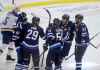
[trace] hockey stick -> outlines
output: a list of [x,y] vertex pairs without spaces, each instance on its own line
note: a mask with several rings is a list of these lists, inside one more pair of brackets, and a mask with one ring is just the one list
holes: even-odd
[[49,17],[49,26],[51,23],[51,14],[49,10],[45,8],[43,9],[48,13]]
[[[44,56],[45,51],[43,51],[39,56],[40,59],[42,55]],[[30,69],[32,70],[34,68],[39,68],[41,67],[36,67],[32,66]],[[44,59],[44,58],[43,57],[43,59]]]
[[[90,43],[89,42],[90,45],[97,49],[100,45],[100,44],[96,46],[94,44]],[[72,57],[75,53],[73,52],[71,55],[64,59],[67,60]]]
[[[44,8],[44,10],[48,13],[49,17],[49,24],[50,26],[51,18],[51,14],[48,9]],[[42,68],[43,66],[44,55],[46,51],[43,51],[43,54],[41,66]]]
[[88,43],[92,45],[91,46],[95,47],[97,50],[100,46],[100,42],[99,44],[95,46],[94,44],[90,43]]
[[100,32],[97,33],[90,39],[89,44],[93,47],[97,49],[99,47],[97,46],[96,46],[90,42],[90,41],[96,37],[100,34]]
[[100,47],[100,43],[95,47],[99,48]]
[[66,58],[64,59],[67,60],[72,57],[75,53],[74,52]]
[[90,42],[88,43],[93,47],[97,49],[97,46],[96,46]]
[[40,55],[39,57],[40,57],[44,54],[44,50]]
[[100,32],[99,32],[95,34],[90,40],[94,39],[94,38],[100,34]]
[[30,69],[31,70],[35,68],[41,68],[43,65],[44,55],[46,51],[44,51],[40,54],[39,59],[43,54],[41,66],[37,67],[32,66]]
[[43,51],[43,57],[42,57],[41,68],[43,66],[44,56],[44,55],[46,51]]
[[[89,42],[90,45],[97,49],[100,45],[100,44],[96,46],[94,44],[90,43]],[[72,53],[71,55],[64,59],[67,60],[72,57],[75,53]]]
[[[100,32],[96,33],[90,40],[91,41],[92,40],[100,34]],[[71,55],[64,59],[67,60],[72,57],[75,53],[73,52]],[[93,45],[92,43],[89,43],[90,45],[97,49],[98,46]],[[100,46],[100,45],[99,44],[99,46]]]

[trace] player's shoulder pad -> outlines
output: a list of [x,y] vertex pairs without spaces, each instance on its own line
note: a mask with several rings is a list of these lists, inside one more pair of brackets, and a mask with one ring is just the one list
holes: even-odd
[[40,26],[37,26],[38,30],[40,30],[40,31],[44,29]]
[[25,23],[27,24],[23,24],[23,26],[28,27],[32,27],[31,23],[27,22]]

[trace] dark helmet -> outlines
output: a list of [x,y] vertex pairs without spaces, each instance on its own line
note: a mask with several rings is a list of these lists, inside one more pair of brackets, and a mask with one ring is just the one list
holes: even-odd
[[33,17],[32,20],[33,23],[36,22],[40,21],[40,18],[38,17]]
[[54,26],[60,26],[60,22],[61,22],[58,18],[54,18],[53,23]]
[[19,17],[26,17],[27,15],[25,12],[21,12],[19,15]]
[[68,14],[64,14],[62,17],[62,19],[68,19],[69,21],[69,15]]
[[74,16],[76,17],[74,18],[83,19],[83,15],[79,14],[78,14]]
[[24,12],[23,12],[19,14],[18,20],[24,22],[22,21],[27,21],[27,14]]
[[38,26],[40,21],[40,18],[35,16],[35,17],[32,18],[32,24]]
[[59,19],[58,18],[54,18],[53,22],[56,23],[54,22],[59,22]]
[[22,12],[21,15],[22,17],[26,17],[28,15],[24,12]]

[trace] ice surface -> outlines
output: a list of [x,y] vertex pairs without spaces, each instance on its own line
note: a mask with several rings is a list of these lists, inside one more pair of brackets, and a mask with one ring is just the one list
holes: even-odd
[[[94,36],[97,32],[100,32],[100,7],[99,9],[87,10],[80,10],[74,11],[75,10],[77,9],[73,9],[73,11],[75,12],[70,12],[69,10],[69,12],[65,10],[66,11],[58,11],[57,8],[47,8],[50,10],[52,17],[52,19],[56,17],[61,18],[62,14],[66,13],[70,14],[71,18],[71,20],[74,20],[74,17],[73,17],[76,13],[80,13],[84,15],[85,17],[84,21],[86,24],[89,30],[90,36],[90,37]],[[100,57],[100,48],[97,49],[93,48],[90,44],[84,56],[83,61],[83,70],[100,70],[100,59],[99,61]],[[40,17],[41,19],[40,26],[44,27],[44,30],[48,25],[48,14],[41,8],[37,9],[39,8],[33,8],[25,10],[28,15],[29,20],[27,21],[31,22],[31,17],[32,17],[31,13],[34,13],[35,15]],[[0,70],[14,70],[14,69],[16,62],[8,62],[5,60],[6,52],[7,54],[6,50],[7,51],[6,49],[4,54],[0,56]],[[73,56],[68,60],[66,61],[64,60],[62,65],[64,70],[74,70],[75,66],[74,56]],[[100,35],[98,35],[95,39],[91,41],[92,43],[96,45],[100,44]],[[71,48],[70,53],[69,55],[74,52],[74,41],[73,44]],[[42,53],[42,48],[43,40],[40,40],[40,50]],[[2,37],[0,34],[0,40],[1,42]],[[14,56],[16,57],[16,52],[14,52]],[[47,52],[45,55],[45,59],[46,57]],[[1,47],[2,45],[2,44],[0,41],[1,46],[0,44]],[[44,60],[44,64],[45,66],[45,62]],[[32,66],[31,64],[33,63],[31,63],[30,66]],[[65,7],[67,6],[62,6]]]

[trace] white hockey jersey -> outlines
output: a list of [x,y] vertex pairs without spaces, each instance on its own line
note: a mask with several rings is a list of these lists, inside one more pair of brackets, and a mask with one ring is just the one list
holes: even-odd
[[13,14],[15,13],[11,12],[8,12],[6,15],[6,16],[3,22],[2,23],[1,27],[1,31],[9,31],[13,29],[16,24],[18,17]]

